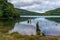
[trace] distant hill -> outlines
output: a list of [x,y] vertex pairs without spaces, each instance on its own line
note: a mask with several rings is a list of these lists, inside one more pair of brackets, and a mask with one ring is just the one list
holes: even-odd
[[50,10],[44,13],[40,13],[29,11],[23,9],[19,9],[15,8],[20,12],[20,15],[60,15],[60,8],[54,9],[55,10]]
[[[58,8],[56,9],[45,12],[45,14],[50,15],[55,15],[60,16],[60,8]],[[47,19],[58,22],[60,23],[60,18],[47,18]]]
[[59,15],[60,17],[60,8],[58,8],[56,9],[47,11],[46,13],[45,11],[45,14],[50,15]]
[[[46,16],[51,15],[60,15],[60,8],[57,8],[57,9],[46,11],[48,12],[42,13],[33,12],[21,9],[17,9],[20,13],[20,15],[48,15]],[[60,22],[60,18],[46,18],[49,20],[56,21],[56,22]]]
[[43,15],[43,13],[40,13],[29,11],[22,9],[18,9],[16,7],[16,11],[17,10],[20,12],[20,15]]

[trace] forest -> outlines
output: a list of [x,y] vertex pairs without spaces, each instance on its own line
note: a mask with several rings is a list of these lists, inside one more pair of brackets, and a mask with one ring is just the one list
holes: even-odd
[[9,19],[15,18],[20,16],[18,11],[14,8],[14,5],[10,3],[6,0],[0,0],[0,19],[10,18]]

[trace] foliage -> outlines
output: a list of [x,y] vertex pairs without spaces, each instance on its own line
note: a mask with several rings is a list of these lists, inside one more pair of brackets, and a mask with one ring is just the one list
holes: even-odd
[[56,9],[47,11],[46,13],[45,11],[45,14],[50,15],[59,15],[60,17],[60,8],[58,8]]
[[0,17],[4,18],[8,18],[19,17],[19,13],[18,12],[11,3],[8,3],[7,0],[0,0]]

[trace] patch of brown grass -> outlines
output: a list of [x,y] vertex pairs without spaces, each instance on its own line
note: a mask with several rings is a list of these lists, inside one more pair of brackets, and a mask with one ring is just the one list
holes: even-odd
[[55,37],[50,38],[52,37],[48,37],[36,35],[35,36],[33,35],[29,36],[31,35],[21,35],[18,33],[5,34],[2,34],[0,33],[1,36],[0,37],[1,40],[59,40]]

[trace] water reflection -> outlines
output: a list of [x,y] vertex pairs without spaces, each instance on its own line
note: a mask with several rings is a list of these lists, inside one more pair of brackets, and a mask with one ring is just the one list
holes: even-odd
[[21,34],[25,34],[29,35],[33,34],[34,36],[36,33],[36,23],[39,22],[39,27],[40,25],[41,32],[43,32],[47,35],[51,35],[58,36],[60,35],[60,23],[59,23],[45,19],[46,18],[35,18],[37,19],[32,19],[31,22],[33,23],[29,24],[28,25],[27,21],[20,22],[15,24],[15,26],[10,32],[10,33],[13,32],[17,32]]
[[1,33],[5,33],[12,29],[17,21],[13,19],[0,19],[0,31]]
[[[56,21],[51,21],[44,18],[38,18],[34,20],[37,21],[38,20],[40,25],[41,31],[45,33],[46,35],[50,35],[59,36],[60,34],[60,23],[54,22]],[[57,19],[57,18],[56,17],[56,19]]]

